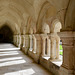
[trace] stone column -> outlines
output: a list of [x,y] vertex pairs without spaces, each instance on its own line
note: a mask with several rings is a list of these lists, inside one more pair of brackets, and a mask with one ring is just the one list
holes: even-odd
[[42,55],[44,58],[45,54],[45,38],[43,38],[42,41]]
[[[39,56],[41,56],[42,50],[42,43],[40,34],[35,34],[36,42],[37,43],[36,48],[36,54]],[[39,57],[38,56],[38,58],[39,58]]]
[[21,35],[19,35],[19,47],[21,47]]
[[23,47],[25,47],[25,36],[23,34]]
[[54,33],[51,33],[47,36],[49,36],[50,42],[50,60],[56,59],[55,58],[55,40]]
[[34,35],[33,36],[33,53],[36,53],[36,39]]
[[30,46],[29,50],[32,51],[32,46],[33,48],[32,41],[32,35],[29,35],[30,39]]
[[17,36],[17,47],[18,45],[19,39],[18,38],[18,34]]
[[17,45],[17,38],[15,34],[14,39],[15,45]]
[[25,54],[29,54],[28,53],[30,46],[30,39],[29,35],[24,35],[25,37],[25,49],[24,50]]
[[60,73],[61,71],[60,75],[73,75],[74,69],[74,63],[73,65],[75,58],[74,60],[74,56],[75,54],[73,53],[74,43],[74,38],[73,34],[75,33],[72,32],[61,32],[57,34],[60,36],[60,37],[62,41],[63,49],[63,61],[62,65],[60,69]]
[[61,38],[57,37],[56,44],[56,59],[59,59],[59,55],[60,55],[59,51],[60,47],[60,39]]
[[50,57],[50,39],[48,37],[47,42],[47,56]]
[[51,50],[50,59],[55,59],[56,47],[56,40],[55,39],[51,39]]
[[16,44],[16,34],[15,36],[15,46]]
[[[50,46],[49,46],[50,45],[50,41],[47,34],[41,34],[41,38],[42,38],[42,55],[43,57],[45,56],[48,57],[50,55],[49,53],[51,52],[49,50],[50,49]],[[47,47],[46,47],[46,39],[47,39]],[[47,54],[45,53],[46,51],[47,50]],[[47,49],[46,48],[47,48]]]
[[58,33],[52,33],[48,35],[51,41],[51,43],[50,54],[50,58],[51,60],[55,59],[59,59],[59,51],[60,43],[60,39],[58,35],[56,34]]

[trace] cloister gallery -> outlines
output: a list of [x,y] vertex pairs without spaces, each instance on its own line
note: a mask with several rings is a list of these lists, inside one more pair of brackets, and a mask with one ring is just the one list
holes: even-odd
[[[75,13],[75,0],[0,0],[0,75],[75,75]],[[60,47],[62,47],[61,51],[60,48]]]

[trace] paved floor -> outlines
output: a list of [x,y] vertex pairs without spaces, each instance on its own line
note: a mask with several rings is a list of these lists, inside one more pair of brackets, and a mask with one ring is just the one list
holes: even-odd
[[51,72],[49,72],[40,65],[35,63],[31,58],[23,54],[19,49],[20,48],[16,48],[14,45],[10,44],[0,44],[0,75],[53,75],[49,73]]

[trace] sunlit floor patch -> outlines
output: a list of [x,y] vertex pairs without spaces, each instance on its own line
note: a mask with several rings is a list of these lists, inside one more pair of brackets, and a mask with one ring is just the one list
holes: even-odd
[[18,51],[7,51],[1,52],[0,50],[0,54],[12,53],[18,53]]
[[31,67],[30,69],[22,70],[14,72],[3,74],[6,75],[31,75],[35,73],[35,72]]
[[16,65],[17,64],[21,64],[27,62],[24,60],[14,60],[16,61],[12,61],[1,63],[0,62],[0,67],[7,66]]
[[15,60],[22,59],[22,57],[10,57],[12,58],[8,58],[0,59],[0,62],[12,60]]
[[0,75],[52,75],[52,74],[39,65],[35,63],[34,62],[33,60],[22,53],[19,48],[18,48],[11,44],[0,44]]
[[8,53],[6,54],[0,54],[0,56],[5,56],[12,55],[16,55],[20,53],[10,53],[12,54]]
[[19,50],[21,48],[2,48],[4,49],[0,49],[0,51],[4,51],[11,50]]

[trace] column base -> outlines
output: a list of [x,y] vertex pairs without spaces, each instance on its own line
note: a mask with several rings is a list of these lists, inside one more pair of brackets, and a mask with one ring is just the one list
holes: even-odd
[[34,51],[32,52],[36,54],[36,51]]
[[24,47],[23,45],[22,50],[25,51],[25,46]]
[[21,45],[19,43],[18,47],[21,48]]
[[29,51],[33,51],[33,49],[31,48],[29,48]]
[[20,45],[16,44],[17,47]]
[[59,74],[62,75],[74,75],[74,71],[73,70],[69,70],[61,66],[60,69],[59,73],[60,72]]

